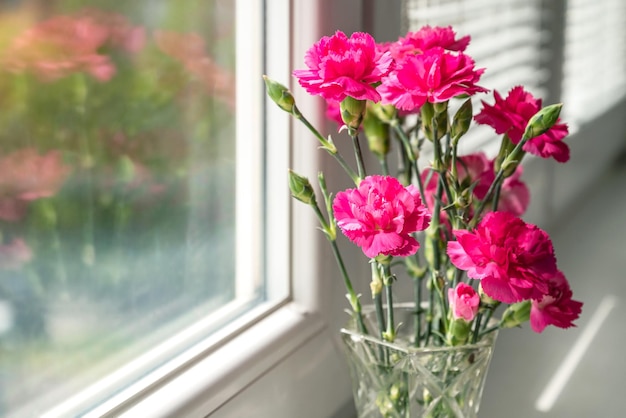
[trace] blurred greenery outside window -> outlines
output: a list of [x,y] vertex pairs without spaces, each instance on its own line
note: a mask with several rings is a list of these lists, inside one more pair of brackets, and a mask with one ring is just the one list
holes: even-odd
[[[66,0],[0,1],[0,416],[33,416],[34,411],[44,411],[171,336],[236,299],[240,283],[236,283],[236,185],[237,169],[235,99],[235,1],[226,0],[142,0],[125,2]],[[246,290],[248,306],[262,299],[262,285]]]

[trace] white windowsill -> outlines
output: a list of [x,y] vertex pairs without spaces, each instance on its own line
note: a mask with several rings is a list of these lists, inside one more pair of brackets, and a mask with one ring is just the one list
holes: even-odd
[[131,399],[124,404],[109,411],[95,410],[86,416],[111,417],[202,417],[206,416],[243,390],[248,385],[262,375],[305,342],[323,330],[323,324],[319,317],[302,312],[295,303],[291,303],[280,308],[208,355],[196,357],[192,362],[180,367],[178,373],[173,373],[156,387]]

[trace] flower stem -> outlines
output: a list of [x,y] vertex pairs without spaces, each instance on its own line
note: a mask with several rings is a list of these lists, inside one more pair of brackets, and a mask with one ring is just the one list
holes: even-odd
[[387,306],[387,323],[386,340],[392,343],[395,339],[395,325],[393,307],[393,300],[392,285],[393,279],[391,275],[390,268],[388,264],[383,264],[384,278],[384,284]]
[[414,296],[416,313],[415,314],[415,320],[414,327],[415,335],[414,346],[419,348],[420,344],[422,330],[421,329],[421,320],[422,310],[421,306],[422,298],[422,278],[414,278]]
[[359,141],[358,133],[354,134],[356,135],[351,135],[352,143],[354,151],[357,164],[358,171],[358,175],[361,180],[365,178],[366,174],[362,153]]
[[353,181],[357,186],[359,182],[359,177],[349,165],[337,150],[333,143],[328,140],[322,136],[316,128],[298,111],[297,113],[294,113],[294,117],[302,122],[309,130],[318,140],[321,144],[323,149],[325,149],[339,164]]
[[[421,199],[423,204],[426,204],[426,202],[423,183],[421,179],[418,162],[414,152],[411,147],[409,139],[406,134],[401,128],[397,119],[392,121],[391,125],[397,134],[401,141],[405,150],[407,156],[413,167]],[[411,177],[409,174],[409,181]]]

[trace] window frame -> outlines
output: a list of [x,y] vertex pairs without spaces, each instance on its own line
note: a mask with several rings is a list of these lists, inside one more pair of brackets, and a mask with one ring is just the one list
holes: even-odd
[[[296,407],[300,418],[330,417],[350,406],[351,395],[347,369],[343,369],[339,351],[328,329],[329,319],[337,314],[330,308],[343,305],[322,296],[333,292],[332,279],[319,268],[320,249],[328,244],[316,229],[317,221],[309,207],[293,203],[286,187],[287,167],[297,165],[300,173],[315,175],[321,162],[312,156],[320,153],[313,138],[294,141],[289,139],[311,136],[303,126],[294,124],[290,117],[265,98],[264,113],[243,105],[244,112],[237,118],[245,123],[237,128],[259,129],[260,125],[246,121],[262,115],[267,142],[265,149],[248,147],[240,140],[236,152],[251,155],[262,153],[266,162],[264,183],[268,189],[250,187],[250,178],[238,184],[238,188],[256,189],[236,203],[264,203],[265,242],[259,236],[247,237],[244,231],[253,224],[238,226],[238,240],[248,238],[250,246],[238,248],[238,255],[265,248],[267,264],[251,263],[238,273],[258,274],[263,271],[268,279],[266,294],[280,298],[278,303],[263,303],[223,332],[224,339],[216,345],[204,340],[173,362],[168,371],[146,385],[140,383],[83,415],[87,417],[173,417],[229,416],[229,408],[248,408],[257,416],[286,416],[284,412]],[[295,65],[300,66],[305,51],[323,33],[320,12],[331,5],[320,2],[295,2],[291,0],[272,0],[272,2],[237,2],[237,25],[245,29],[240,31],[250,44],[239,53],[249,54],[264,45],[250,41],[255,16],[265,16],[265,73],[285,84],[293,84],[291,72]],[[237,84],[237,103],[250,103],[257,94],[266,95],[262,86],[260,68],[245,67],[243,71],[258,73],[257,83]],[[300,108],[314,124],[324,123],[323,108],[303,92],[294,92]],[[290,392],[291,396],[260,403],[257,387],[269,381],[269,386]],[[300,401],[308,395],[317,407],[300,410]],[[326,387],[323,395],[311,395],[321,387]],[[298,375],[298,383],[293,385],[294,374]],[[290,296],[281,300],[287,289]]]

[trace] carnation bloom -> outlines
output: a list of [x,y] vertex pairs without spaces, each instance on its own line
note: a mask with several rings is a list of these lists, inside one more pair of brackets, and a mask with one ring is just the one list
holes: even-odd
[[372,36],[366,33],[356,32],[349,39],[342,31],[337,31],[332,37],[323,37],[308,50],[305,56],[305,63],[309,69],[293,71],[294,75],[305,90],[311,94],[319,95],[328,100],[342,101],[347,96],[360,100],[380,101],[380,96],[372,84],[380,82],[382,77],[387,74],[393,61],[389,52],[381,52]]
[[405,37],[401,37],[395,42],[387,46],[395,60],[399,60],[408,54],[419,54],[429,49],[440,47],[449,51],[457,51],[461,52],[466,49],[470,41],[470,36],[465,36],[456,40],[456,34],[451,26],[445,27],[433,27],[426,25],[417,31],[408,33]]
[[462,53],[454,54],[447,52],[442,47],[436,47],[426,51],[422,54],[405,56],[388,75],[382,79],[382,83],[378,88],[385,104],[392,104],[401,110],[410,111],[417,111],[425,102],[436,103],[443,102],[460,95],[472,95],[478,92],[487,92],[485,88],[476,85],[485,69],[475,69],[473,59]]
[[450,306],[450,310],[455,320],[461,318],[468,322],[472,321],[478,312],[480,301],[480,297],[473,287],[465,283],[460,282],[455,288],[448,288],[448,298]]
[[[458,157],[457,162],[457,180],[460,186],[464,190],[473,186],[472,193],[476,199],[484,199],[491,184],[495,179],[494,160],[489,160],[483,152],[479,152]],[[524,169],[519,165],[514,173],[503,181],[500,192],[498,210],[520,216],[524,214],[530,201],[530,193],[525,183],[520,178]],[[426,202],[429,208],[434,207],[439,173],[426,168],[421,174]],[[440,219],[443,223],[447,223],[447,213],[442,210]],[[446,206],[449,202],[445,194],[441,198],[442,205]],[[467,216],[471,217],[473,212],[470,205]]]
[[457,240],[448,242],[447,251],[451,261],[457,268],[467,271],[468,277],[481,280],[482,289],[491,298],[506,303],[513,303],[530,299],[541,299],[548,291],[548,280],[558,272],[552,243],[547,233],[534,225],[526,223],[522,220],[506,212],[490,212],[484,216],[482,220],[473,231],[463,230],[452,231]]
[[531,301],[530,324],[534,332],[541,333],[547,325],[553,325],[560,328],[568,328],[574,326],[573,321],[579,317],[583,303],[572,299],[572,293],[569,285],[565,277],[562,272],[558,271],[556,275],[548,280],[549,291],[540,299]]
[[348,238],[362,249],[366,256],[371,258],[379,255],[406,256],[414,254],[419,249],[419,243],[410,235],[414,232],[423,230],[428,227],[430,220],[430,214],[421,201],[417,188],[412,185],[405,187],[394,177],[376,175],[369,176],[362,180],[357,189],[349,189],[338,193],[333,202],[334,215],[338,226]]
[[[504,100],[497,91],[494,91],[495,105],[489,105],[483,101],[483,109],[475,117],[476,123],[489,125],[499,134],[506,134],[515,145],[520,142],[529,121],[542,107],[542,99],[537,99],[527,92],[520,85],[513,88]],[[553,158],[559,162],[565,162],[569,160],[569,147],[561,140],[568,135],[568,125],[558,122],[546,132],[526,142],[522,150],[544,158]]]

